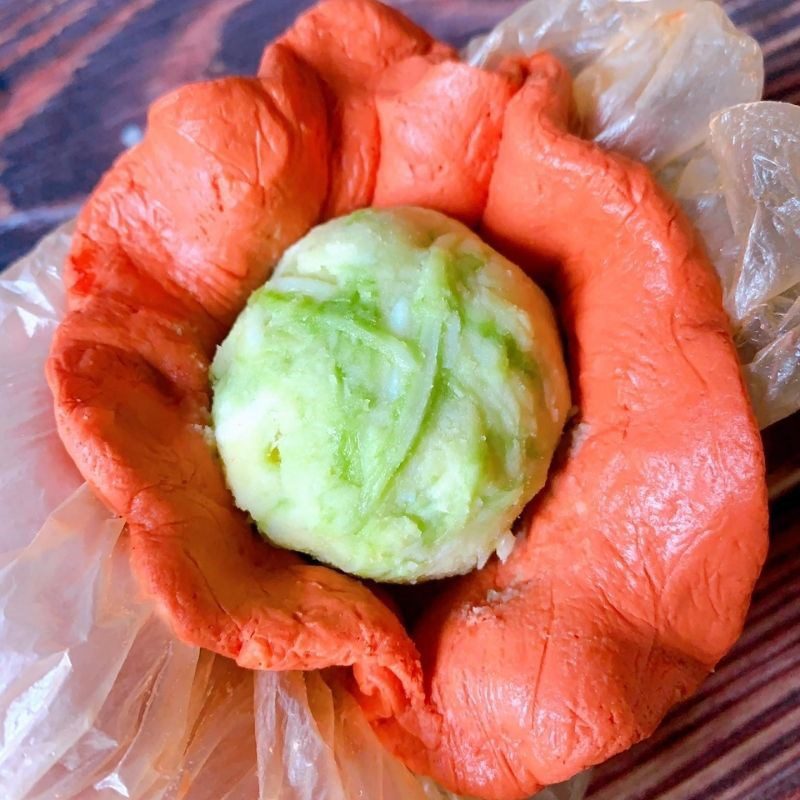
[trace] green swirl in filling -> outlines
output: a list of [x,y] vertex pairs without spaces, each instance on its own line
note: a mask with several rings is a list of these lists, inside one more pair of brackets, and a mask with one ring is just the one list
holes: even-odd
[[238,506],[250,514],[263,535],[277,545],[301,551],[350,573],[379,580],[408,582],[466,572],[484,561],[503,540],[523,506],[542,487],[568,404],[565,374],[552,314],[541,292],[512,265],[460,224],[432,211],[409,208],[386,211],[361,211],[318,227],[287,251],[270,281],[254,292],[217,354],[212,367],[214,431],[227,479]]

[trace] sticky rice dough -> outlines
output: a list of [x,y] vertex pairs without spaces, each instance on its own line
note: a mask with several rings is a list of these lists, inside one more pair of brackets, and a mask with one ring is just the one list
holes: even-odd
[[569,406],[568,386],[555,318],[545,295],[525,274],[463,225],[429,209],[403,208],[385,211],[363,210],[318,226],[285,253],[271,280],[255,291],[218,351],[212,366],[214,432],[227,479],[238,506],[250,514],[263,535],[277,545],[305,553],[350,573],[384,581],[409,582],[468,572],[511,544],[509,529],[523,507],[543,485]]

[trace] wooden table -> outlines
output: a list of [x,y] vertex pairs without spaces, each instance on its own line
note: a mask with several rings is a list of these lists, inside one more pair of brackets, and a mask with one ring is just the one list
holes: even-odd
[[[149,101],[180,83],[220,74],[253,71],[264,43],[287,24],[310,0],[0,0],[0,268],[25,252],[45,231],[71,216],[114,157],[139,135]],[[773,545],[742,639],[695,698],[673,711],[655,737],[596,770],[590,800],[788,800],[800,797],[800,522],[798,495],[785,494],[773,506]],[[800,102],[800,0],[729,0],[725,4],[733,19],[763,42],[768,74],[766,97]],[[518,6],[518,0],[396,0],[396,4],[435,34],[459,45]],[[800,472],[800,421],[792,418],[766,432],[772,484],[777,496]]]

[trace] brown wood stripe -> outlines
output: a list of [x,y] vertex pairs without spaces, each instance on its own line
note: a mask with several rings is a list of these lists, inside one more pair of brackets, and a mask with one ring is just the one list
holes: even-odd
[[[765,775],[774,775],[781,755],[794,753],[799,738],[797,734],[800,715],[795,696],[791,701],[787,699],[782,710],[768,713],[779,719],[771,728],[763,728],[759,733],[744,740],[741,746],[732,751],[723,759],[705,766],[703,770],[683,778],[680,782],[674,784],[671,790],[662,793],[664,797],[685,796],[727,798],[740,792],[740,783],[763,765]],[[776,784],[776,789],[784,791],[787,776],[785,773]],[[793,731],[789,736],[782,733],[786,727]],[[783,764],[784,773],[789,772],[789,765]],[[755,748],[757,755],[747,756]],[[762,791],[760,785],[757,790]]]
[[36,21],[47,14],[50,6],[57,6],[68,0],[55,0],[51,3],[47,3],[46,0],[29,0],[29,2],[16,4],[7,3],[0,6],[0,24],[4,29],[9,29],[13,35],[31,23]]
[[[100,46],[105,44],[124,28],[127,22],[143,9],[153,4],[154,0],[129,0],[119,10],[61,53],[58,59],[50,60],[31,74],[23,76],[16,84],[15,90],[11,95],[0,116],[0,138],[20,129],[28,117],[47,104],[68,84],[78,67]],[[82,10],[78,4],[77,12],[82,15]]]
[[772,785],[772,791],[776,791],[776,785],[779,781],[783,786],[783,791],[792,795],[800,786],[800,766],[797,762],[797,750],[800,745],[800,725],[787,734],[779,737],[764,747],[760,753],[747,759],[730,774],[721,779],[712,789],[717,788],[724,791],[723,797],[727,800],[753,797],[753,792],[763,792],[762,797],[770,797],[768,786]]
[[[800,636],[794,636],[785,641],[781,640],[751,659],[748,668],[743,669],[735,657],[729,659],[722,670],[710,678],[708,684],[718,678],[713,689],[707,688],[684,704],[667,718],[657,735],[637,747],[636,764],[642,764],[655,761],[677,751],[681,752],[685,742],[694,734],[705,729],[724,712],[740,709],[740,704],[755,692],[765,689],[776,682],[787,681],[796,675],[800,666]],[[610,762],[599,771],[592,785],[596,790],[606,786],[626,775],[630,770],[629,758],[625,757]],[[707,759],[708,753],[703,752],[701,759],[704,763]]]
[[0,45],[14,42],[26,34],[28,28],[51,16],[53,13],[57,13],[61,6],[70,0],[54,0],[48,7],[41,3],[33,4],[29,3],[25,9],[12,15],[10,7],[6,9],[4,13],[0,13]]
[[74,24],[86,19],[86,12],[91,9],[92,0],[82,0],[82,2],[68,2],[60,0],[41,17],[34,26],[12,24],[0,32],[0,70],[6,70],[18,63],[24,68],[25,58],[34,53],[41,53],[49,42],[53,39],[54,34],[60,34]]

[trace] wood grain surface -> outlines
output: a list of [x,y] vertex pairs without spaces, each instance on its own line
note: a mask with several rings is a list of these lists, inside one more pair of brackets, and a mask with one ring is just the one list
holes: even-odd
[[[149,102],[180,83],[223,74],[253,72],[265,42],[285,27],[311,0],[0,0],[0,269],[25,252],[47,230],[75,214],[84,198],[116,155],[139,137]],[[765,432],[773,496],[773,544],[742,639],[696,696],[673,712],[653,738],[596,770],[589,800],[800,800],[800,497],[789,491],[800,474],[800,421],[796,416]],[[729,0],[724,4],[734,21],[762,41],[767,69],[766,97],[800,102],[800,0]],[[519,6],[519,0],[395,0],[395,4],[439,37],[460,45]]]

